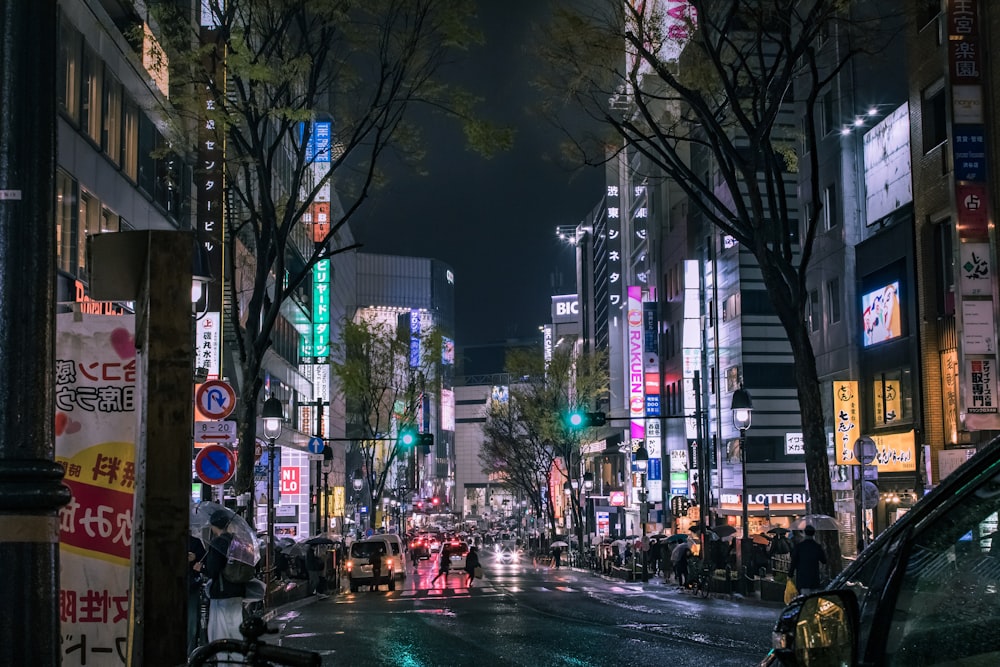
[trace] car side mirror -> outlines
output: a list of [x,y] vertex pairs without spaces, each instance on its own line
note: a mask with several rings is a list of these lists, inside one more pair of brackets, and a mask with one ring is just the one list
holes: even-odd
[[805,667],[823,665],[852,665],[856,663],[858,624],[858,607],[855,595],[849,590],[835,590],[816,593],[796,599],[782,612],[772,634],[773,654],[782,665]]

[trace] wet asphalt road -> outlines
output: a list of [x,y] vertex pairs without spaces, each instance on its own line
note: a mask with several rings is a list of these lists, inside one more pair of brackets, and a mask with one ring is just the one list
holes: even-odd
[[396,590],[345,592],[299,607],[274,619],[270,625],[280,627],[280,644],[315,651],[323,655],[323,665],[431,667],[452,666],[642,665],[701,666],[722,667],[756,665],[767,652],[771,629],[782,605],[712,598],[700,599],[658,578],[646,584],[612,581],[581,570],[535,566],[530,560],[522,564],[500,565],[486,552],[483,558],[485,577],[466,589],[464,574],[450,574],[447,585],[430,583],[436,571],[436,557],[408,569],[406,581],[397,582]]

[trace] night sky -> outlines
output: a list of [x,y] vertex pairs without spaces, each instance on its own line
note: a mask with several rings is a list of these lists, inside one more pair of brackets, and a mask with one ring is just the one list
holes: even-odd
[[460,346],[538,335],[538,326],[549,321],[550,294],[574,292],[574,249],[556,238],[556,226],[579,223],[596,204],[602,193],[603,170],[594,168],[574,169],[558,160],[560,134],[532,111],[540,99],[530,85],[534,65],[529,50],[534,25],[545,20],[546,3],[535,0],[480,0],[479,23],[486,36],[486,45],[471,52],[469,61],[449,70],[456,81],[486,100],[481,108],[487,118],[517,128],[513,149],[488,160],[466,149],[458,124],[425,114],[414,118],[426,128],[427,156],[422,166],[429,174],[421,176],[395,162],[383,163],[391,180],[359,213],[351,228],[366,252],[430,257],[450,264],[456,275],[456,343]]

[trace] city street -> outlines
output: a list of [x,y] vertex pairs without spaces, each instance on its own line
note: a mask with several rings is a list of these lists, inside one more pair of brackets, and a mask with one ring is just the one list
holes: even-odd
[[270,623],[280,629],[280,644],[320,652],[325,665],[557,665],[696,665],[731,666],[756,664],[767,651],[770,633],[781,606],[750,601],[700,599],[658,579],[645,584],[609,580],[583,570],[537,566],[529,560],[522,564],[500,565],[484,550],[484,577],[466,589],[464,573],[450,573],[446,587],[430,585],[437,569],[437,557],[419,562],[416,572],[408,565],[408,578],[393,591],[341,593],[281,614]]

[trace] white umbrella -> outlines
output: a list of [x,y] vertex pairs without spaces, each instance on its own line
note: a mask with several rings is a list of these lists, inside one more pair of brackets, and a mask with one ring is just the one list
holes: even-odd
[[555,541],[550,544],[551,547],[568,547],[569,545],[564,541]]
[[842,528],[835,518],[827,515],[815,514],[810,514],[800,518],[790,524],[790,529],[799,531],[804,530],[807,525],[811,525],[818,531],[838,531]]

